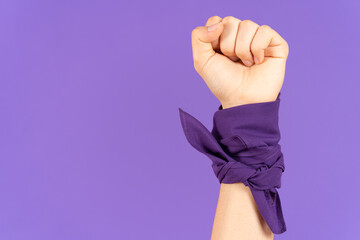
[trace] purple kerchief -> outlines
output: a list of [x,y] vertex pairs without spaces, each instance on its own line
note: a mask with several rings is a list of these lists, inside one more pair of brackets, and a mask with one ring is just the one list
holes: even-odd
[[286,231],[286,226],[283,215],[279,195],[276,189],[281,187],[281,176],[285,169],[283,155],[279,144],[280,134],[278,123],[278,116],[280,100],[280,93],[275,101],[247,104],[223,109],[221,104],[213,117],[213,128],[211,133],[201,122],[180,108],[179,110],[182,127],[188,141],[194,148],[208,156],[212,161],[212,167],[214,172],[220,183],[232,183],[241,182],[250,188],[251,191],[260,213],[274,234],[279,234]]

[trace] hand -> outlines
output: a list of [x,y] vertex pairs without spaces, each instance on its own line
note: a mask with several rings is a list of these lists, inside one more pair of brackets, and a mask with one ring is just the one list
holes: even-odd
[[[266,25],[260,26],[252,21],[248,20],[240,20],[229,15],[223,19],[217,16],[214,16],[209,18],[205,26],[196,27],[191,33],[194,64],[196,70],[206,83],[209,88],[222,104],[223,109],[239,105],[262,102],[275,101],[281,89],[284,80],[286,60],[289,52],[289,48],[287,42],[275,31],[270,27]],[[212,24],[218,24],[214,27],[207,28]]]

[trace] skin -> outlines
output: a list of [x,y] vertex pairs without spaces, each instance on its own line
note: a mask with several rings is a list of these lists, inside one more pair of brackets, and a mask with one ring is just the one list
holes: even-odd
[[[267,25],[260,25],[250,20],[242,20],[229,16],[222,19],[218,15],[208,18],[206,25],[194,28],[191,33],[194,68],[205,82],[210,90],[221,103],[224,109],[245,104],[274,101],[277,97],[283,84],[285,73],[286,62],[289,52],[289,47],[287,43],[277,32]],[[249,188],[242,183],[220,184],[220,192],[212,232],[211,240],[266,239],[273,239],[274,235],[259,213]]]

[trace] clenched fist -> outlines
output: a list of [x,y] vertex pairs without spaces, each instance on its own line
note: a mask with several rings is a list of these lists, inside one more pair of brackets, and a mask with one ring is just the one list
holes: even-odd
[[248,20],[240,20],[229,15],[223,19],[217,16],[214,16],[209,18],[205,26],[196,27],[191,33],[194,64],[196,70],[206,83],[209,88],[221,103],[224,109],[235,106],[252,103],[275,101],[281,89],[284,79],[286,62],[289,51],[288,43],[275,31],[270,27],[266,25],[259,25],[252,21]]

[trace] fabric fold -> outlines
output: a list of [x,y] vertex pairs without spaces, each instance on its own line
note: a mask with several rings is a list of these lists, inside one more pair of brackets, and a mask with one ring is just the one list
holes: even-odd
[[278,123],[278,118],[280,99],[280,93],[275,101],[249,104],[222,109],[222,105],[219,106],[217,111],[213,114],[213,128],[211,132],[198,120],[188,113],[179,108],[181,124],[187,140],[195,149],[209,157],[212,161],[212,168],[220,183],[233,183],[240,182],[249,187],[251,191],[260,213],[274,234],[279,234],[286,231],[286,226],[282,211],[280,198],[277,189],[281,187],[281,176],[285,169],[284,158],[279,144],[280,134]]

